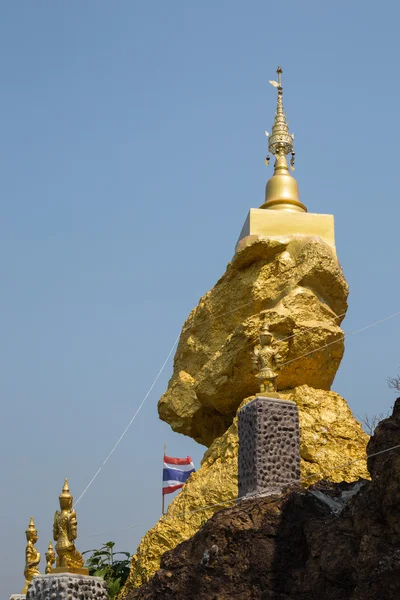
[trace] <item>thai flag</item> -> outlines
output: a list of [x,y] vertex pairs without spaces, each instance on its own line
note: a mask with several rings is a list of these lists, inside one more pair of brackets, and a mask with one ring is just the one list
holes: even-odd
[[184,484],[189,477],[195,470],[192,460],[189,456],[183,459],[179,458],[174,458],[164,455],[163,482],[163,487],[162,491],[163,495],[171,493],[178,489],[182,488]]

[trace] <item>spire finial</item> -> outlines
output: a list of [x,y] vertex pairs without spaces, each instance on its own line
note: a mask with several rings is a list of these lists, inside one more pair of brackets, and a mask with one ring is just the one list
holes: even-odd
[[[271,134],[265,133],[269,136],[268,143],[268,151],[275,156],[275,167],[273,177],[267,182],[265,202],[261,207],[262,208],[300,212],[307,212],[306,207],[300,202],[297,183],[290,175],[287,163],[286,155],[291,154],[290,167],[294,171],[294,164],[295,154],[293,145],[294,135],[290,134],[283,107],[282,67],[278,66],[277,71],[278,81],[269,81],[278,91],[276,112]],[[268,166],[271,157],[267,156],[265,161]]]
[[281,79],[282,69],[279,65],[276,72],[278,76],[278,82],[279,88],[281,88],[282,90],[281,85]]
[[269,137],[268,150],[276,156],[281,155],[286,155],[291,153],[292,157],[291,164],[292,170],[294,170],[294,150],[293,145],[294,135],[290,134],[283,107],[283,90],[281,77],[282,73],[282,69],[279,65],[276,72],[278,76],[278,81],[269,80],[269,83],[278,89],[277,106],[274,122],[272,129],[272,133]]

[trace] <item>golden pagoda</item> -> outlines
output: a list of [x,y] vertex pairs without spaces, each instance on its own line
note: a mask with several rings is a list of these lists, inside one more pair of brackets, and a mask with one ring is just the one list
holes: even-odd
[[[265,200],[259,209],[251,208],[241,232],[236,247],[236,253],[252,243],[255,239],[270,238],[286,238],[291,235],[312,237],[316,236],[320,238],[330,246],[336,255],[334,233],[334,215],[308,213],[306,206],[300,200],[297,182],[289,171],[286,155],[291,155],[290,166],[293,171],[295,155],[293,143],[294,135],[290,134],[283,106],[282,68],[277,68],[278,81],[269,81],[278,90],[277,107],[271,135],[266,132],[268,136],[268,151],[275,156],[275,163],[273,175],[266,184]],[[268,166],[270,156],[268,155],[265,161]]]
[[298,407],[301,433],[300,462],[302,482],[305,486],[322,478],[337,482],[369,477],[365,459],[368,437],[342,397],[331,389],[344,352],[344,333],[340,326],[347,309],[348,286],[336,255],[334,235],[334,219],[332,215],[309,213],[304,203],[300,201],[297,181],[291,175],[287,160],[290,155],[290,168],[294,168],[293,136],[289,131],[283,106],[282,68],[277,68],[278,80],[271,82],[278,94],[276,113],[268,145],[269,153],[275,157],[274,173],[266,185],[265,199],[260,207],[251,209],[241,233],[234,256],[217,282],[199,301],[184,323],[174,359],[174,370],[167,389],[158,402],[159,417],[175,431],[188,436],[207,447],[199,469],[193,473],[155,526],[146,533],[131,561],[130,575],[121,597],[148,580],[160,567],[161,556],[196,533],[215,511],[238,500],[238,411],[260,393],[278,394],[281,399],[294,401]]

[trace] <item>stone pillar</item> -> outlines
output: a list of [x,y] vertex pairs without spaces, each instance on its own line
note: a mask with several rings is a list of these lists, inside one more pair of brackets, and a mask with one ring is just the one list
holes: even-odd
[[279,494],[284,487],[298,483],[300,479],[300,437],[298,411],[297,406],[293,401],[258,396],[240,410],[238,418],[239,442],[238,474],[239,498]]
[[81,575],[70,573],[56,574],[52,574],[43,575],[34,577],[28,588],[26,596],[26,600],[108,600],[108,594],[106,584],[102,578],[85,575]]

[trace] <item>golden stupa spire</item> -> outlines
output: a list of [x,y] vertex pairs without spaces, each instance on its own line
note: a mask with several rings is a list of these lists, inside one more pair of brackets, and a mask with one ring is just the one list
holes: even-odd
[[[269,136],[268,145],[269,152],[275,156],[275,166],[273,175],[266,185],[265,201],[261,208],[294,212],[307,212],[306,208],[300,201],[297,181],[290,175],[287,162],[286,156],[291,153],[291,159],[290,164],[293,171],[295,154],[293,146],[294,135],[290,134],[283,107],[283,89],[281,79],[282,70],[279,66],[277,70],[278,81],[269,81],[273,86],[277,88],[278,92],[277,103],[277,108],[271,134],[265,133]],[[271,157],[267,156],[266,161],[267,166]]]

